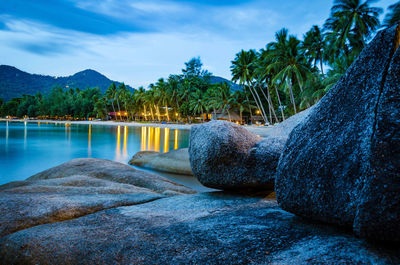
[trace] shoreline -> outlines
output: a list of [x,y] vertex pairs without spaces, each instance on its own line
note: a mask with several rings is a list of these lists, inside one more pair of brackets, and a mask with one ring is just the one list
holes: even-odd
[[0,121],[17,122],[42,123],[65,124],[89,125],[114,126],[118,126],[139,127],[157,127],[175,129],[190,129],[192,125],[186,124],[172,124],[150,123],[127,122],[105,121],[68,121],[46,120],[33,120],[15,119],[11,120],[7,119],[0,119]]
[[[125,122],[107,121],[67,121],[45,120],[34,120],[14,119],[12,120],[0,118],[0,121],[17,122],[41,123],[65,124],[89,125],[113,126],[117,126],[140,127],[156,127],[174,129],[190,130],[194,124],[176,124],[172,123],[168,124],[154,123]],[[262,126],[248,125],[241,125],[249,131],[254,133],[262,137],[266,134],[266,133],[272,126],[266,127]]]

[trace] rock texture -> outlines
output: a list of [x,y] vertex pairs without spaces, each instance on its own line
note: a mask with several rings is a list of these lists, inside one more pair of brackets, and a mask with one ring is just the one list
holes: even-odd
[[264,130],[263,139],[243,127],[226,121],[213,121],[192,127],[190,137],[189,156],[190,162],[194,176],[204,185],[211,188],[224,189],[241,189],[245,188],[258,189],[272,189],[274,185],[276,169],[279,159],[289,134],[298,123],[307,118],[310,110],[306,110],[277,125]]
[[[272,187],[273,179],[269,176],[265,177],[265,173],[261,176],[257,176],[253,174],[251,166],[246,163],[250,160],[250,150],[258,144],[262,139],[237,124],[224,121],[212,121],[207,123],[193,126],[191,130],[189,150],[189,156],[192,169],[195,177],[204,185],[208,187],[220,189],[253,188],[258,188]],[[253,148],[253,155],[255,151]]]
[[276,184],[277,197],[282,208],[305,217],[330,223],[349,226],[360,236],[373,239],[396,241],[400,240],[400,106],[400,50],[394,44],[399,41],[398,29],[393,28],[379,32],[372,42],[367,46],[339,82],[319,103],[311,112],[308,118],[293,130],[291,134],[279,163]]
[[24,229],[42,224],[62,221],[75,218],[106,209],[143,203],[173,195],[188,193],[194,193],[194,191],[181,185],[172,182],[160,176],[139,171],[125,165],[111,161],[96,159],[77,159],[38,174],[25,181],[14,182],[0,186],[0,237]]
[[20,231],[0,239],[0,264],[178,264],[398,264],[400,260],[400,246],[391,246],[373,245],[335,228],[318,224],[310,224],[292,214],[281,210],[274,199],[264,197],[267,195],[250,196],[217,192],[170,197],[139,205],[109,209],[68,221],[41,225]]
[[160,193],[194,193],[194,191],[182,185],[177,184],[161,176],[134,169],[130,166],[109,160],[97,159],[90,159],[86,158],[84,159],[75,159],[37,174],[27,179],[30,180],[34,180],[55,178],[72,176],[75,175],[82,175],[115,182],[129,184],[136,186],[150,189]]
[[189,159],[188,148],[184,148],[180,149],[174,150],[166,153],[162,153],[151,151],[142,151],[135,154],[129,162],[129,164],[137,166],[170,173],[175,174],[189,175],[193,175],[191,168]]

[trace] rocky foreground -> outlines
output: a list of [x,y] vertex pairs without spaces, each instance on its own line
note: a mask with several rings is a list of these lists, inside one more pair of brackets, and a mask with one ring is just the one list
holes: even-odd
[[[307,221],[280,209],[272,192],[266,192],[247,194],[219,192],[192,194],[190,190],[167,182],[168,189],[183,194],[173,197],[164,194],[163,188],[157,191],[114,181],[105,183],[99,177],[87,177],[97,173],[85,170],[85,176],[61,176],[63,171],[56,167],[57,175],[40,174],[43,178],[56,177],[43,180],[30,180],[12,185],[2,186],[0,193],[2,213],[8,213],[1,218],[2,236],[0,240],[0,264],[308,264],[322,263],[335,264],[339,263],[352,264],[400,264],[400,247],[374,244],[355,237],[348,232],[339,228]],[[154,186],[164,186],[166,180],[153,178]],[[83,168],[88,168],[83,163],[89,164],[94,161],[78,160]],[[95,162],[113,163],[115,167],[124,166],[114,162],[100,160]],[[130,173],[132,178],[143,173],[134,170]],[[115,168],[117,176],[120,171]]]

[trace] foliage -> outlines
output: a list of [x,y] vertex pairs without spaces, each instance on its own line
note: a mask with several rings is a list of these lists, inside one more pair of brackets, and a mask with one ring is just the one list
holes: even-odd
[[396,25],[398,25],[400,22],[400,1],[398,1],[398,2],[394,4],[389,6],[389,13],[386,14],[384,21],[384,26],[386,27],[390,27]]
[[[275,39],[259,51],[253,49],[239,51],[231,63],[232,80],[238,84],[214,76],[204,68],[199,56],[186,62],[181,74],[171,75],[167,79],[161,78],[147,89],[140,87],[135,90],[122,83],[111,83],[105,92],[97,88],[77,89],[64,89],[60,85],[43,94],[29,94],[15,97],[6,102],[0,101],[1,116],[41,116],[85,119],[89,117],[110,118],[119,120],[191,122],[196,119],[204,123],[210,113],[225,113],[231,118],[231,113],[236,112],[247,121],[263,119],[265,123],[279,122],[303,109],[307,108],[316,103],[331,89],[347,70],[380,26],[379,16],[383,11],[379,8],[373,7],[374,0],[335,0],[330,15],[322,27],[315,25],[303,35],[303,40],[289,34],[289,30],[283,28],[275,34]],[[390,6],[383,25],[387,27],[399,23],[400,2]],[[88,71],[87,78],[94,73]]]

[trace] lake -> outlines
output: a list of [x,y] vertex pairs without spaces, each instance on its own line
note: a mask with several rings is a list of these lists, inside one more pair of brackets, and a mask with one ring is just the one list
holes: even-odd
[[[0,122],[0,185],[8,182],[25,179],[37,173],[75,158],[98,158],[116,161],[126,164],[136,152],[148,150],[162,152],[166,152],[175,149],[188,147],[190,130],[183,130],[153,127],[139,127],[92,125],[82,125],[58,123]],[[193,177],[159,173],[179,183],[201,190],[202,186]]]

